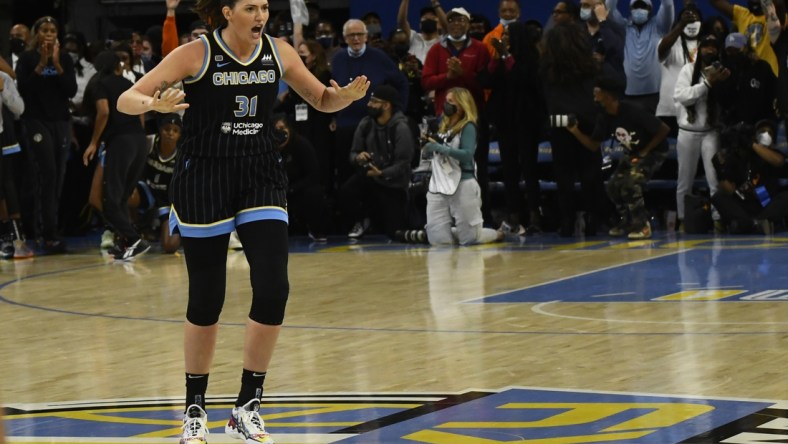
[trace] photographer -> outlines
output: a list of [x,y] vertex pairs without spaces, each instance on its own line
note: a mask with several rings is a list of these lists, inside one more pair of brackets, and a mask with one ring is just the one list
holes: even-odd
[[774,148],[776,137],[776,125],[771,120],[764,120],[757,123],[753,134],[752,126],[738,125],[723,132],[722,139],[724,147],[713,157],[713,164],[719,180],[719,191],[712,196],[712,202],[728,226],[729,233],[736,234],[759,232],[769,235],[774,232],[774,223],[781,221],[788,212],[788,192],[784,191],[780,192],[777,177],[778,169],[783,167],[785,156]]
[[607,186],[608,196],[615,205],[621,219],[619,225],[610,229],[609,234],[613,236],[620,236],[628,233],[629,239],[646,239],[652,236],[643,195],[645,184],[666,159],[668,147],[666,140],[670,128],[651,113],[634,103],[622,102],[619,98],[625,92],[622,83],[613,77],[600,77],[596,82],[593,94],[594,100],[604,111],[598,117],[594,131],[591,137],[583,133],[576,124],[567,128],[584,146],[591,150],[599,148],[601,141],[613,137],[625,154],[612,174]]
[[367,110],[369,115],[363,118],[355,130],[349,159],[352,164],[357,166],[357,172],[348,179],[339,190],[338,202],[347,225],[357,222],[347,236],[353,239],[361,237],[369,227],[368,220],[365,215],[380,223],[388,237],[393,238],[395,231],[405,226],[406,193],[410,180],[410,164],[415,147],[415,136],[409,126],[407,118],[401,111],[401,96],[394,87],[384,84],[377,87],[370,98]]

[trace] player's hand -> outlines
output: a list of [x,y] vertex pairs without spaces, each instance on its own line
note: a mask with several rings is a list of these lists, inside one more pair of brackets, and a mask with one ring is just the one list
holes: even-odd
[[350,83],[344,87],[340,87],[338,83],[332,79],[330,81],[331,85],[342,99],[350,101],[356,101],[366,96],[370,83],[366,76],[361,75],[357,77]]
[[185,97],[185,92],[175,88],[166,88],[163,93],[159,89],[155,92],[149,104],[151,110],[163,113],[171,113],[187,109],[190,105],[186,103],[182,103]]

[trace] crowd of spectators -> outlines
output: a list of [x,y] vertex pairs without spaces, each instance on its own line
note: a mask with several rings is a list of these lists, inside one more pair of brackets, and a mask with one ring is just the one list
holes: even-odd
[[[356,239],[371,231],[404,241],[471,244],[554,230],[561,236],[626,235],[633,239],[649,239],[658,210],[648,201],[649,182],[669,158],[678,165],[667,177],[680,232],[686,218],[707,217],[716,233],[772,232],[783,224],[787,208],[781,184],[784,157],[778,145],[779,129],[788,114],[788,40],[784,0],[749,0],[742,6],[723,0],[708,0],[721,15],[705,18],[693,0],[662,0],[656,10],[651,0],[630,0],[619,9],[618,0],[558,0],[547,23],[521,16],[520,0],[499,0],[496,21],[458,6],[445,10],[438,0],[420,8],[418,24],[408,22],[411,0],[400,0],[395,23],[384,23],[375,11],[336,24],[323,17],[315,0],[291,0],[292,10],[272,11],[266,32],[292,44],[309,70],[326,85],[364,75],[372,82],[368,97],[335,114],[321,113],[282,83],[273,135],[287,163],[291,230],[323,243],[329,234],[343,234]],[[0,158],[0,232],[3,258],[28,257],[34,252],[64,253],[63,235],[103,227],[102,246],[119,259],[130,244],[161,238],[164,252],[177,250],[179,242],[166,232],[167,170],[176,155],[181,122],[178,116],[125,117],[115,110],[116,97],[178,46],[212,31],[206,22],[179,22],[180,0],[165,0],[164,21],[143,31],[114,31],[100,41],[86,42],[82,34],[50,17],[13,25],[9,37],[11,53],[0,61],[0,87],[3,154]],[[713,204],[705,215],[685,207],[685,198],[703,191]],[[500,159],[490,165],[490,142],[499,147]],[[701,158],[705,183],[695,180]],[[549,149],[549,163],[543,162],[540,150]]]

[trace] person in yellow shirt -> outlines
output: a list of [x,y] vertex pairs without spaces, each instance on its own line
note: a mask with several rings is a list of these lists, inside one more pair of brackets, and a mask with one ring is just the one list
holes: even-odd
[[741,33],[748,37],[750,45],[757,56],[769,64],[776,77],[778,74],[778,65],[776,56],[774,52],[767,34],[766,23],[766,18],[760,0],[747,0],[747,7],[732,4],[727,0],[710,0],[710,4],[730,19],[739,31]]

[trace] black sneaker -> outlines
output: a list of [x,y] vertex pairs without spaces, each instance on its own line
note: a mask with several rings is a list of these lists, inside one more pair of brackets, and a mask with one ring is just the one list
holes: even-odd
[[15,249],[13,235],[5,235],[0,238],[0,257],[3,259],[13,259],[15,254]]
[[141,238],[135,242],[125,248],[125,249],[116,251],[114,255],[116,260],[128,261],[133,259],[147,252],[151,247],[150,243],[145,240]]

